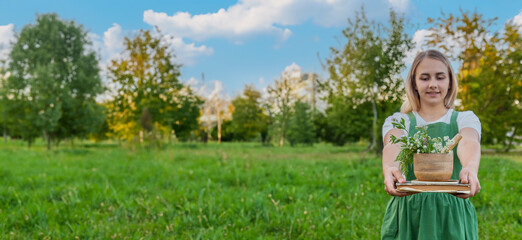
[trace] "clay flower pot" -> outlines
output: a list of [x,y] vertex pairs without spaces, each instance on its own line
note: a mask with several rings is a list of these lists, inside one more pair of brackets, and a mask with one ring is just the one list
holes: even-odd
[[451,152],[449,153],[418,153],[414,154],[414,173],[418,181],[447,181],[451,178],[453,171],[453,153]]

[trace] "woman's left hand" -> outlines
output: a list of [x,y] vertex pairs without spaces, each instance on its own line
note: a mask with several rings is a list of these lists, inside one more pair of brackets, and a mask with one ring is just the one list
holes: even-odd
[[454,196],[465,199],[472,197],[479,193],[481,188],[478,178],[477,173],[478,172],[468,168],[462,168],[462,169],[459,176],[460,182],[463,184],[470,184],[470,193],[468,194],[457,194]]

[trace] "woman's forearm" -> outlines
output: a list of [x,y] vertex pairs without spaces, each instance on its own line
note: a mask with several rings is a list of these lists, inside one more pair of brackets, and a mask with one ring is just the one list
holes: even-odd
[[466,139],[464,139],[459,143],[458,150],[458,155],[461,162],[463,168],[467,168],[474,171],[476,173],[478,172],[480,161],[481,154],[480,145],[478,141]]
[[463,167],[459,174],[459,178],[461,182],[466,184],[470,184],[470,190],[469,194],[457,194],[456,196],[464,199],[472,197],[476,195],[481,190],[480,182],[478,178],[478,171],[480,163],[481,152],[480,148],[479,135],[477,131],[471,128],[463,128],[460,133],[463,137],[458,146],[457,149],[458,156]]
[[399,162],[396,162],[395,160],[400,151],[400,147],[399,144],[392,144],[390,143],[383,148],[383,154],[382,158],[383,174],[386,169],[393,167],[399,168]]
[[393,129],[385,136],[384,141],[384,146],[382,154],[382,161],[383,173],[384,175],[386,170],[392,167],[399,168],[399,162],[394,161],[398,155],[400,151],[400,143],[398,143],[394,144],[390,143],[390,136],[393,135],[397,137],[404,135],[402,131],[397,129]]
[[474,129],[466,128],[461,131],[461,134],[463,137],[459,144],[457,148],[457,153],[463,168],[469,169],[477,173],[479,168],[480,163],[481,153],[479,138],[478,133]]

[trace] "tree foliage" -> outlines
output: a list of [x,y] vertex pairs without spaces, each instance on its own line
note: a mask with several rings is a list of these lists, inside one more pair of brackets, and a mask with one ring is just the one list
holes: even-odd
[[232,116],[231,128],[234,134],[234,140],[249,141],[256,139],[267,127],[267,117],[261,105],[260,99],[262,94],[252,86],[246,85],[243,94],[232,100],[233,109]]
[[0,60],[0,126],[4,140],[5,141],[7,140],[8,132],[7,126],[10,119],[8,116],[7,111],[7,105],[8,101],[7,96],[8,90],[6,87],[8,74],[5,67],[5,62],[4,60]]
[[184,86],[178,79],[180,74],[179,70],[180,66],[173,62],[174,55],[167,45],[162,41],[162,35],[156,36],[148,30],[142,30],[133,38],[125,37],[124,42],[125,48],[122,53],[121,58],[112,60],[111,64],[108,68],[110,77],[115,87],[115,97],[108,105],[109,119],[109,127],[116,138],[133,142],[149,140],[155,143],[163,136],[169,136],[173,130],[178,137],[184,138],[188,136],[190,132],[198,128],[199,107],[202,102],[189,88]]
[[[346,42],[341,49],[331,48],[331,58],[327,60],[327,66],[331,77],[322,86],[328,93],[327,101],[330,107],[326,111],[328,119],[335,122],[329,126],[338,125],[340,134],[333,140],[340,145],[349,140],[351,135],[357,138],[372,138],[369,148],[380,149],[380,125],[385,117],[396,110],[401,101],[402,91],[402,80],[399,75],[405,66],[403,60],[406,54],[411,48],[412,44],[409,36],[404,31],[405,21],[403,16],[398,16],[394,11],[390,11],[389,27],[378,23],[368,21],[363,9],[356,16],[355,21],[349,20],[349,26],[342,31]],[[355,125],[349,125],[361,120],[363,125],[371,123],[370,135],[365,134],[358,135]],[[368,113],[367,109],[372,109],[370,115],[363,115],[360,113]]]
[[103,91],[99,75],[98,62],[95,52],[88,50],[91,43],[84,28],[73,21],[62,20],[55,14],[46,14],[38,16],[35,24],[26,25],[19,34],[10,54],[9,70],[10,74],[6,86],[7,90],[8,106],[7,113],[14,119],[9,127],[13,134],[22,136],[30,144],[42,131],[50,149],[51,139],[59,140],[67,138],[84,137],[103,120],[94,98]]
[[289,124],[287,132],[287,136],[288,140],[292,146],[299,144],[303,144],[312,145],[315,141],[315,132],[314,125],[312,119],[312,114],[310,106],[306,102],[296,101],[293,107],[293,110],[289,119]]
[[292,72],[288,72],[284,71],[281,75],[279,79],[274,80],[274,85],[268,86],[267,90],[269,94],[267,101],[266,107],[269,108],[271,120],[270,130],[271,134],[279,141],[279,146],[283,146],[290,124],[290,120],[292,113],[292,108],[301,98],[296,91],[300,90],[305,82],[301,80],[301,75],[293,76]]
[[486,19],[479,13],[461,12],[460,16],[444,15],[436,19],[427,19],[433,25],[430,29],[432,33],[428,39],[428,45],[440,47],[445,50],[447,55],[462,62],[458,73],[459,85],[459,91],[458,96],[461,100],[459,110],[472,110],[480,118],[482,125],[482,141],[489,144],[500,143],[505,144],[505,150],[509,150],[517,133],[522,126],[522,122],[519,117],[513,117],[520,116],[522,106],[520,102],[522,79],[522,39],[518,29],[522,26],[516,26],[514,21],[507,22],[502,32],[492,32],[490,28],[497,18]]

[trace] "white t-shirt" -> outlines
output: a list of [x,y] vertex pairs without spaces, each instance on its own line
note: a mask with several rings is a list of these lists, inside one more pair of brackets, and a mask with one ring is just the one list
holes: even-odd
[[[481,124],[479,118],[471,111],[459,112],[457,119],[458,129],[459,133],[463,128],[469,127],[475,129],[479,135],[479,139],[481,135]],[[387,118],[386,119],[383,125],[382,130],[383,142],[384,138],[389,131],[394,128],[392,124],[393,119],[395,119],[399,122],[402,117],[405,121],[405,127],[409,130],[410,125],[410,121],[408,115],[400,112],[397,112]],[[415,117],[417,122],[417,126],[422,126],[434,123],[441,122],[445,123],[450,124],[452,114],[454,110],[450,108],[445,115],[439,119],[435,121],[427,122],[419,116],[417,112],[413,111]]]

